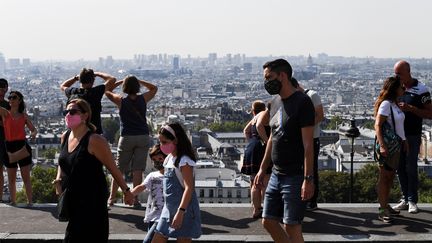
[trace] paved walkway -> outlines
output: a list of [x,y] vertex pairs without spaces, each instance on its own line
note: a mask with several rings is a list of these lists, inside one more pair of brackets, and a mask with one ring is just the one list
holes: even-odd
[[[320,204],[318,210],[307,213],[303,227],[306,242],[368,242],[372,241],[387,242],[432,242],[432,204],[419,204],[420,212],[416,214],[409,214],[406,210],[390,224],[383,223],[377,219],[377,204]],[[15,207],[0,203],[0,242],[43,242],[47,240],[51,242],[61,242],[67,224],[60,222],[55,218],[55,204],[36,204],[31,208],[27,208],[22,205]],[[203,237],[194,242],[271,242],[271,238],[263,228],[260,221],[251,218],[250,206],[245,204],[201,204],[202,214]],[[110,242],[141,242],[146,232],[146,227],[143,222],[144,209],[137,210],[120,204],[115,206],[109,211],[110,223]]]

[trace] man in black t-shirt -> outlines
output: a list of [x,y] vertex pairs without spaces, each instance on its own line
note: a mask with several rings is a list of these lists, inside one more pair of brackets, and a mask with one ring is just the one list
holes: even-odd
[[[101,120],[101,113],[102,109],[101,100],[104,94],[105,90],[105,86],[108,81],[113,80],[115,83],[115,78],[108,74],[100,72],[95,72],[91,69],[83,68],[80,74],[69,79],[63,82],[60,87],[62,91],[64,91],[69,101],[70,100],[76,98],[80,98],[85,100],[89,103],[91,107],[92,113],[91,122],[97,127],[96,133],[103,134]],[[105,83],[97,86],[93,87],[96,76],[105,80]],[[80,88],[71,87],[78,79],[81,83]]]
[[[289,63],[283,59],[278,59],[267,63],[263,66],[265,79],[264,86],[268,93],[275,96],[271,103],[270,118],[271,133],[260,169],[255,178],[254,183],[258,186],[262,186],[264,175],[271,161],[273,162],[273,170],[266,190],[264,202],[263,221],[264,228],[268,231],[275,242],[303,242],[302,225],[305,209],[305,201],[310,199],[314,193],[313,170],[313,141],[314,119],[315,110],[311,99],[302,92],[296,90],[292,78],[292,69]],[[281,218],[285,228],[280,225]]]
[[[6,151],[5,142],[5,138],[3,124],[1,117],[0,118],[0,202],[4,201],[3,200],[3,189],[4,183],[3,168],[4,162],[8,160],[8,156]],[[6,79],[0,78],[0,106],[4,108],[9,110],[10,108],[8,101],[5,100],[5,96],[8,90],[8,83]]]
[[409,213],[417,213],[418,209],[417,205],[418,199],[418,156],[421,144],[422,126],[422,122],[424,118],[428,119],[432,119],[432,111],[431,96],[429,91],[425,84],[411,77],[409,62],[403,61],[398,61],[394,67],[395,74],[400,77],[400,79],[405,88],[405,93],[400,99],[399,106],[405,115],[404,127],[409,149],[401,151],[401,155],[397,172],[403,196],[399,204],[393,207],[394,210],[408,210]]

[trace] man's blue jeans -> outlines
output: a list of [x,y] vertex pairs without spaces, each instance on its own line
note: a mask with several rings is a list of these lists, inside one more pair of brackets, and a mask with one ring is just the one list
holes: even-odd
[[407,141],[409,145],[409,151],[408,153],[401,151],[400,163],[397,172],[403,195],[403,200],[406,202],[410,201],[410,202],[418,203],[418,157],[421,141],[421,135],[411,135],[406,137]]

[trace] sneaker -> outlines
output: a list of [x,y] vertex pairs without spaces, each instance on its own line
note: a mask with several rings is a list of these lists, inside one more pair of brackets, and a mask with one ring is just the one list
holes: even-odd
[[379,208],[379,212],[378,216],[379,220],[383,221],[385,223],[389,223],[393,220],[392,219],[389,212],[387,208]]
[[400,214],[400,210],[397,210],[393,209],[388,203],[387,208],[387,209],[390,215],[393,216],[398,216]]
[[318,209],[317,203],[313,202],[308,202],[306,205],[306,210],[309,211],[313,211]]
[[418,213],[418,209],[419,210],[416,203],[410,201],[409,203],[408,201],[409,209],[408,207],[408,212],[413,214]]
[[401,202],[395,206],[391,207],[395,210],[407,210],[408,208],[408,203],[402,200],[401,201]]

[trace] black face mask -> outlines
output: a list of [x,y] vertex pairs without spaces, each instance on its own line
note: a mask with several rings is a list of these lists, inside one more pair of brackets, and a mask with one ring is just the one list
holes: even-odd
[[264,86],[266,90],[270,95],[274,95],[279,94],[282,87],[282,85],[280,81],[276,79],[272,79],[274,80],[267,80],[264,82]]
[[163,163],[164,162],[161,162],[157,161],[159,162],[153,161],[153,166],[156,170],[160,170],[164,168]]

